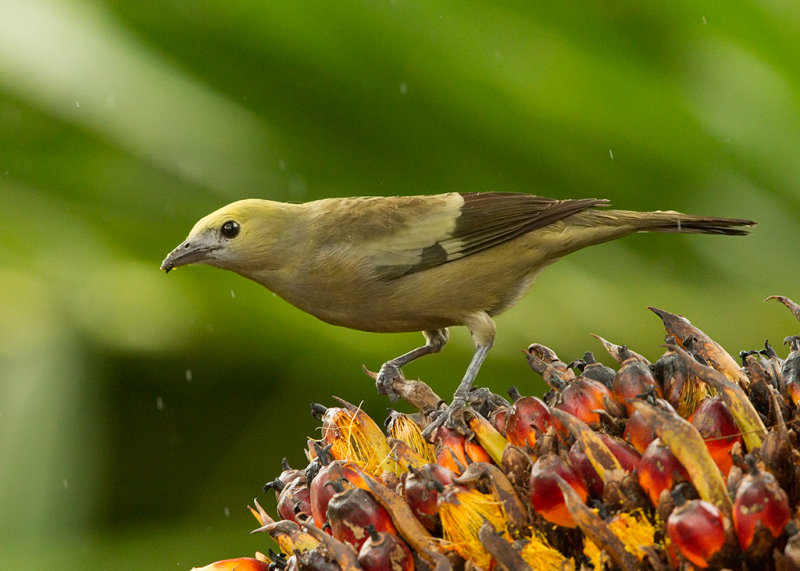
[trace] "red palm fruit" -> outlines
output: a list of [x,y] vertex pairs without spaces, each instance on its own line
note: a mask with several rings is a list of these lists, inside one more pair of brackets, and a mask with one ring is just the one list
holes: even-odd
[[726,478],[733,464],[731,450],[737,442],[742,443],[742,436],[730,411],[717,395],[703,400],[687,420],[696,427],[705,441],[706,446],[714,461]]
[[668,517],[666,529],[672,543],[685,558],[694,565],[700,568],[705,568],[711,566],[711,561],[722,549],[725,543],[725,529],[722,512],[711,503],[698,499],[687,501],[678,487],[673,493],[673,497],[676,507]]
[[665,490],[669,491],[678,483],[689,480],[688,472],[678,460],[667,445],[662,442],[660,438],[657,438],[650,443],[640,459],[638,470],[638,479],[641,486],[647,494],[654,506],[658,506],[661,493]]
[[588,496],[588,491],[584,482],[572,467],[567,464],[562,458],[554,454],[544,454],[533,465],[529,482],[531,502],[534,510],[551,523],[564,527],[575,527],[576,525],[565,504],[563,495],[553,474],[557,474],[576,491],[584,502]]
[[616,437],[602,432],[598,434],[601,439],[620,463],[625,471],[632,472],[638,467],[641,460],[641,455],[633,446]]
[[377,531],[371,524],[367,529],[368,537],[361,547],[358,556],[358,561],[363,571],[414,571],[414,562],[412,552],[406,543],[396,534]]
[[631,358],[623,362],[612,383],[612,394],[615,401],[625,407],[629,417],[633,412],[633,407],[629,401],[653,391],[658,398],[662,398],[662,391],[648,366],[637,359]]
[[[602,497],[604,488],[604,483],[592,465],[581,444],[576,441],[569,450],[569,463],[584,480],[590,492],[595,496]],[[604,433],[598,433],[599,437],[617,459],[625,471],[630,472],[637,468],[641,457],[633,447],[619,439]]]
[[238,558],[222,560],[215,562],[200,568],[193,568],[193,571],[267,571],[270,567],[268,563],[249,557]]
[[281,481],[276,478],[274,486],[277,496],[277,510],[281,518],[287,520],[296,521],[296,514],[303,514],[308,517],[312,515],[310,500],[310,490],[305,481],[305,476],[296,478],[287,484],[276,484]]
[[477,462],[492,462],[491,458],[485,450],[476,441],[461,434],[454,430],[443,425],[437,429],[434,438],[434,444],[436,455],[436,462],[457,474],[461,474],[470,463]]
[[360,469],[354,464],[347,461],[337,460],[324,465],[313,479],[309,487],[309,498],[311,514],[317,527],[322,528],[327,519],[326,515],[329,502],[335,492],[334,488],[327,484],[333,481],[340,481],[344,487],[353,486],[364,486]]
[[628,442],[641,454],[645,451],[647,447],[657,436],[652,424],[644,418],[640,412],[634,411],[629,417],[627,424],[623,433],[623,438]]
[[568,383],[558,395],[556,402],[553,406],[571,414],[580,420],[594,428],[598,426],[601,420],[601,415],[596,411],[605,411],[604,399],[611,399],[611,391],[602,382],[582,377],[578,377]]
[[602,497],[604,489],[604,482],[597,473],[586,454],[583,446],[579,441],[575,441],[569,449],[568,457],[570,465],[576,473],[580,476],[587,487],[588,491],[595,497]]
[[282,461],[282,472],[277,478],[265,484],[264,489],[265,494],[270,488],[275,490],[277,505],[277,510],[282,519],[296,521],[295,514],[302,513],[307,516],[311,516],[310,501],[310,491],[306,483],[306,475],[303,470],[291,469],[285,457]]
[[512,406],[506,420],[506,437],[511,444],[518,446],[527,446],[532,448],[540,435],[544,433],[553,422],[551,414],[546,404],[537,397],[528,396],[517,399]]
[[777,482],[773,475],[768,472],[759,470],[754,457],[748,453],[745,458],[750,471],[743,479],[737,490],[733,508],[733,524],[737,534],[740,547],[748,552],[757,551],[760,556],[770,550],[774,541],[783,531],[791,516],[787,495]]
[[453,484],[454,473],[441,465],[431,463],[423,466],[417,470],[411,470],[405,481],[405,499],[414,514],[427,529],[432,532],[437,531],[440,526],[437,503],[439,494],[445,485]]
[[492,411],[489,416],[489,420],[498,432],[505,436],[506,432],[506,423],[511,410],[510,407],[502,406]]
[[332,534],[336,539],[351,544],[358,551],[367,539],[368,535],[366,528],[372,524],[377,531],[387,532],[396,534],[397,532],[389,514],[368,491],[358,488],[352,488],[344,489],[339,482],[329,482],[328,486],[333,487],[336,491],[328,504],[327,513],[327,519],[330,524]]

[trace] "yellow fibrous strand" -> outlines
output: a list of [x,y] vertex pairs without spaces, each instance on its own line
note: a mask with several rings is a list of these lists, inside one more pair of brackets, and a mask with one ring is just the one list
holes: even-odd
[[[647,555],[642,548],[652,546],[655,540],[655,529],[648,519],[640,510],[629,513],[621,513],[613,517],[608,524],[609,529],[622,541],[627,551],[632,554],[640,561]],[[591,561],[595,569],[602,569],[608,557],[600,548],[587,538],[584,548],[584,553]]]
[[455,550],[460,556],[469,561],[473,561],[478,567],[488,569],[492,561],[492,557],[484,547],[479,539],[478,535],[483,522],[487,521],[500,533],[508,538],[506,517],[500,504],[490,495],[485,494],[473,489],[459,489],[450,491],[440,498],[440,515],[443,532],[445,548]]
[[541,538],[535,533],[524,545],[520,554],[527,564],[533,569],[539,571],[575,571],[575,562],[571,559],[567,559],[557,550],[550,546]]
[[326,415],[326,424],[323,428],[323,439],[331,445],[331,453],[335,459],[348,460],[353,461],[366,471],[377,476],[385,472],[400,473],[404,471],[392,460],[390,448],[380,427],[361,409],[351,411],[341,408],[336,408],[334,414]]
[[422,437],[422,431],[419,425],[405,414],[396,414],[390,423],[388,429],[389,436],[402,441],[406,443],[411,449],[422,457],[426,463],[434,463],[436,458],[433,446]]

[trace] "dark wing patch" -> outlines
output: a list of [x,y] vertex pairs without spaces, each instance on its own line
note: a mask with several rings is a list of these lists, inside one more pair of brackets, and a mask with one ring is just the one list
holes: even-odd
[[464,202],[453,229],[440,237],[437,241],[423,248],[414,264],[379,266],[378,273],[384,277],[396,277],[425,270],[457,259],[477,253],[553,223],[592,207],[608,205],[608,201],[603,199],[560,200],[524,194],[490,193],[461,193]]

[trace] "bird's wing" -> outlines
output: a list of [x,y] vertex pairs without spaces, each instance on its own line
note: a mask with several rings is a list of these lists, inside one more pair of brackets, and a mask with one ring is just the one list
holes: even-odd
[[592,207],[607,205],[607,200],[598,199],[560,200],[524,194],[491,193],[455,193],[448,196],[448,200],[427,212],[419,214],[406,221],[401,228],[395,228],[390,240],[382,239],[372,258],[376,274],[382,277],[391,278],[425,270],[487,249]]

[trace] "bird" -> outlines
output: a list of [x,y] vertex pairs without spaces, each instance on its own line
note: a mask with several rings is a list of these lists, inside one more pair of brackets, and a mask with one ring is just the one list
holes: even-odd
[[468,406],[476,377],[496,337],[494,317],[514,306],[533,284],[539,272],[562,257],[583,248],[639,232],[652,232],[744,235],[756,222],[746,219],[697,216],[671,211],[632,211],[611,209],[608,199],[556,199],[521,193],[491,192],[452,192],[434,195],[327,198],[297,204],[252,198],[235,201],[201,218],[160,265],[165,272],[190,264],[203,264],[229,270],[254,281],[301,310],[333,325],[370,332],[422,332],[426,343],[384,363],[376,376],[377,391],[396,401],[393,381],[402,378],[402,367],[423,356],[440,352],[448,341],[448,327],[466,326],[476,348],[450,404],[435,415],[434,427],[446,422],[457,426]]

